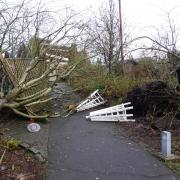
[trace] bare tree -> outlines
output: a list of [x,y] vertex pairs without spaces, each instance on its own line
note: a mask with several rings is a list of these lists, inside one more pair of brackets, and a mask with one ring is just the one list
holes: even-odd
[[107,66],[109,74],[113,73],[112,72],[113,65],[118,62],[120,52],[120,48],[119,39],[120,38],[119,33],[119,22],[118,13],[116,12],[115,3],[111,0],[109,0],[107,4],[107,5],[101,7],[99,11],[99,17],[97,16],[89,23],[88,28],[88,35],[90,43],[90,49],[91,47],[93,53],[97,53],[100,57],[101,58],[103,63]]
[[169,61],[172,65],[175,63],[174,60],[176,61],[180,61],[180,58],[178,48],[178,43],[179,39],[178,28],[175,24],[174,21],[174,19],[171,14],[176,7],[170,11],[168,12],[164,11],[165,15],[165,23],[161,29],[153,26],[150,27],[153,34],[151,36],[145,35],[138,37],[134,38],[131,42],[130,40],[129,44],[139,43],[135,45],[138,48],[134,48],[134,46],[132,46],[133,48],[129,51],[128,51],[126,55],[133,52],[133,51],[142,50],[146,50],[147,54],[149,52],[157,57],[165,59],[169,58],[170,61]]
[[[0,33],[0,61],[3,66],[6,58],[3,54],[4,51],[8,51],[11,56],[12,61],[16,61],[17,54],[22,54],[18,52],[26,50],[23,57],[30,58],[29,63],[22,74],[18,80],[14,79],[15,82],[11,82],[15,85],[12,89],[7,92],[4,91],[4,86],[3,77],[1,82],[0,103],[0,110],[3,108],[8,108],[12,109],[15,113],[19,114],[25,117],[34,118],[42,118],[54,116],[52,114],[40,115],[36,115],[28,114],[24,112],[20,111],[21,108],[45,103],[53,99],[47,95],[51,92],[54,83],[47,87],[30,95],[20,96],[20,94],[31,89],[32,87],[36,87],[41,84],[43,80],[48,79],[50,74],[52,73],[63,60],[63,56],[59,54],[60,49],[53,47],[60,47],[71,43],[74,39],[78,37],[80,29],[80,25],[75,19],[76,14],[72,13],[67,13],[67,9],[63,12],[69,15],[64,16],[58,24],[50,15],[50,12],[39,3],[34,6],[38,7],[32,10],[32,8],[28,8],[27,3],[25,0],[21,3],[13,6],[6,3],[6,1],[1,0],[0,17],[1,26]],[[37,65],[40,61],[48,62],[49,66],[41,73],[39,77],[28,79],[29,74]],[[57,80],[64,78],[70,74],[75,68],[79,62],[75,62],[77,63],[71,65],[59,72]],[[14,63],[13,68],[14,73],[19,69],[14,65],[17,63]],[[51,23],[51,28],[47,27],[47,22]],[[7,76],[8,72],[4,72],[4,76]],[[55,15],[58,15],[57,11]],[[23,46],[24,50],[22,50]]]
[[156,69],[158,72],[158,78],[167,82],[174,85],[170,76],[172,74],[176,74],[177,80],[176,90],[180,91],[179,90],[180,75],[180,61],[179,38],[179,34],[178,32],[179,28],[175,22],[174,18],[175,19],[172,15],[172,13],[175,9],[180,7],[176,7],[167,12],[168,11],[163,11],[165,15],[164,14],[165,23],[162,27],[161,29],[157,27],[151,26],[151,32],[154,32],[151,36],[145,35],[138,37],[135,38],[128,42],[129,48],[131,45],[131,49],[124,55],[126,56],[131,53],[134,52],[139,51],[144,53],[149,56],[152,56],[154,60],[154,61],[155,62],[151,61],[156,64]]

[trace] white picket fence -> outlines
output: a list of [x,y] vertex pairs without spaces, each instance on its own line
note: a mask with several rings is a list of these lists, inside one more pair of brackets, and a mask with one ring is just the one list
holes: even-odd
[[91,119],[91,121],[114,121],[114,122],[118,121],[122,122],[133,121],[133,122],[136,120],[132,119],[128,119],[128,118],[133,116],[133,114],[128,114],[127,111],[133,109],[133,106],[128,106],[132,103],[128,102],[123,104],[118,105],[103,109],[95,111],[89,113],[89,116],[86,116],[87,119]]
[[99,93],[99,90],[94,91],[89,97],[88,97],[76,107],[76,109],[78,112],[81,111],[88,109],[104,104],[106,102],[101,96]]

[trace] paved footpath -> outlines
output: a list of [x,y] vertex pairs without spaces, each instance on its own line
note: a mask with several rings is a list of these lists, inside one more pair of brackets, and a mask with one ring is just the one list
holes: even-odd
[[114,123],[92,122],[88,121],[84,118],[89,112],[85,112],[77,113],[69,117],[56,119],[52,123],[49,132],[49,136],[48,159],[49,159],[48,176],[48,180],[177,180],[180,178],[176,176],[160,162],[146,152],[139,146],[135,143],[129,140],[117,132]]

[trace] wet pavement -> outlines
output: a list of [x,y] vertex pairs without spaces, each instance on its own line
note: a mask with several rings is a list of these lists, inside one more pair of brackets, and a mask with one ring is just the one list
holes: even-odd
[[114,123],[95,122],[87,121],[84,117],[89,114],[87,111],[78,113],[66,118],[58,118],[54,120],[50,127],[49,134],[48,157],[49,162],[48,173],[49,180],[175,180],[179,179],[167,168],[159,161],[146,152],[140,147],[138,145],[117,132]]

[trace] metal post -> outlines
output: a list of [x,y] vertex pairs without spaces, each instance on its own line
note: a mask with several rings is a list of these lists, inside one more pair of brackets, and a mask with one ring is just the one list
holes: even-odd
[[162,134],[162,145],[161,143],[162,147],[162,155],[166,158],[170,157],[171,155],[171,133],[167,131],[163,131]]

